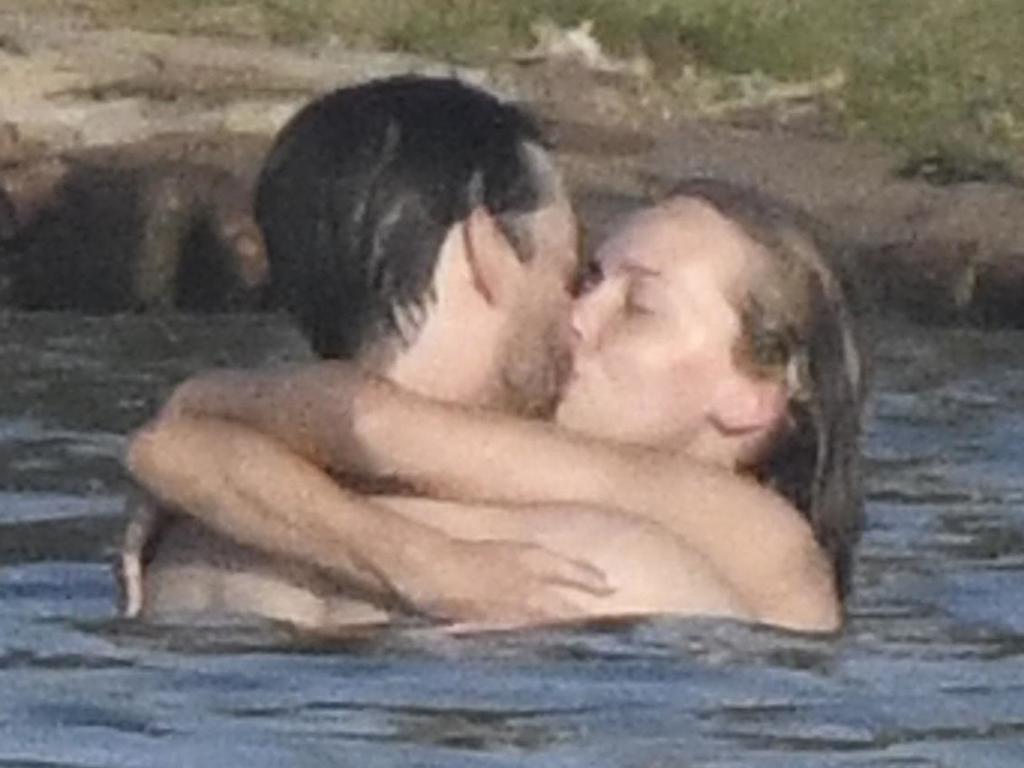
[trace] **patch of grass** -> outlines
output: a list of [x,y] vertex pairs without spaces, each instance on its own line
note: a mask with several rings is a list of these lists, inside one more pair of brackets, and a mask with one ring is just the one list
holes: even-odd
[[332,29],[341,19],[335,18],[334,3],[327,0],[86,0],[94,17],[108,26],[125,26],[161,32],[202,34],[271,40],[276,42],[293,43],[311,40]]
[[1024,58],[1020,53],[1024,37],[1024,15],[1015,0],[978,0],[974,2],[903,0],[904,12],[886,24],[867,30],[874,42],[852,57],[848,69],[852,77],[845,97],[849,115],[861,126],[922,156],[931,153],[962,165],[1020,167],[1020,158],[1024,145]]
[[675,79],[684,68],[710,78],[749,74],[784,81],[809,81],[839,70],[845,74],[845,85],[831,96],[852,132],[864,131],[907,148],[910,156],[950,155],[978,165],[995,163],[1021,170],[1024,145],[1024,15],[1019,0],[265,0],[263,0],[82,0],[104,18],[135,26],[251,36],[291,42],[337,36],[349,43],[425,54],[452,60],[480,62],[531,45],[531,24],[543,18],[568,27],[591,19],[596,37],[614,54],[647,54],[665,79]]

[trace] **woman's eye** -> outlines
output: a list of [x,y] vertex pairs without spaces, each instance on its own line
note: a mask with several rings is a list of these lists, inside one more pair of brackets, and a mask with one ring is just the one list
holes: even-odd
[[637,290],[632,286],[626,293],[624,304],[624,310],[627,315],[638,316],[649,315],[653,314],[650,304],[639,296]]

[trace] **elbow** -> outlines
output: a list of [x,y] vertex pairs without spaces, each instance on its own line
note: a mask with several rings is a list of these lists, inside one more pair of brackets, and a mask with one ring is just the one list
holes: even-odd
[[123,464],[132,480],[149,495],[166,505],[171,503],[163,491],[167,459],[163,426],[160,422],[153,422],[134,433],[130,438],[123,459]]
[[187,449],[188,437],[188,426],[185,419],[161,417],[147,424],[131,436],[124,457],[125,468],[136,481],[153,492],[158,492],[165,478],[180,471],[182,467],[188,465],[191,452]]
[[147,474],[159,459],[163,441],[163,421],[157,420],[149,423],[130,436],[124,459],[124,464],[129,473],[137,479]]
[[160,418],[146,425],[131,437],[125,456],[124,465],[134,481],[163,505],[183,510],[197,510],[203,508],[211,493],[224,492],[220,487],[227,481],[219,455],[225,450],[224,444],[213,439],[210,428],[200,420]]

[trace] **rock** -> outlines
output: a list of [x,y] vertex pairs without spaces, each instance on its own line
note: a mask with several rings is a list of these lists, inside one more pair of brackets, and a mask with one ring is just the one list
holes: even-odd
[[974,304],[978,277],[977,264],[978,244],[972,241],[953,242],[925,240],[893,243],[861,249],[854,268],[863,279],[859,282],[866,290],[872,306],[891,314],[900,314],[914,321],[935,324],[954,324],[967,319]]
[[258,306],[268,274],[265,246],[250,212],[250,186],[232,173],[212,166],[160,160],[97,164],[87,158],[71,156],[5,170],[0,179],[15,212],[16,231],[8,242],[4,271],[10,283],[8,302],[23,309],[72,309],[95,312],[181,308],[207,310]]
[[646,57],[636,56],[629,60],[615,58],[607,54],[593,33],[593,22],[587,19],[575,27],[564,28],[544,18],[531,25],[531,32],[534,38],[534,45],[530,50],[514,55],[514,59],[525,64],[548,60],[563,60],[577,63],[597,72],[626,74],[640,78],[651,77],[653,64]]
[[979,264],[977,269],[976,288],[971,310],[971,319],[980,324],[991,327],[1005,327],[1024,328],[1024,251],[1006,254],[1001,258]]
[[48,157],[39,160],[13,165],[0,170],[0,188],[9,200],[13,211],[14,231],[11,232],[11,240],[16,232],[27,226],[38,217],[42,209],[50,205],[69,170],[67,163],[59,157]]
[[16,213],[13,203],[5,192],[0,188],[0,309],[10,303],[10,296],[12,287],[8,268],[12,257],[10,252],[11,244],[17,232],[17,224]]
[[14,239],[18,229],[17,214],[13,203],[5,190],[0,189],[0,244],[8,242]]

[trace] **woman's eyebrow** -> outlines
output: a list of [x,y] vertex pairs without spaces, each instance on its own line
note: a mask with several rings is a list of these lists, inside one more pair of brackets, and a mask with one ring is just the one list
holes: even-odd
[[628,262],[623,263],[622,268],[625,271],[640,277],[657,277],[662,274],[660,270],[654,269],[645,265],[634,262]]

